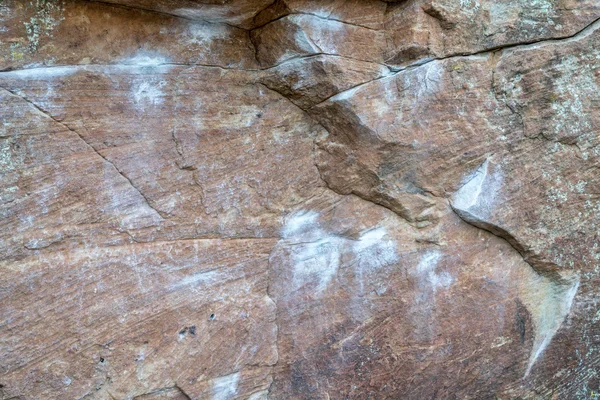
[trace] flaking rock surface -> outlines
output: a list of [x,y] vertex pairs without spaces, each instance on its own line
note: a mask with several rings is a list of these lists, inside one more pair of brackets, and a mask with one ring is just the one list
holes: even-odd
[[222,0],[5,0],[0,3],[0,400],[75,399],[123,400],[200,399],[595,399],[600,394],[600,3],[595,0]]

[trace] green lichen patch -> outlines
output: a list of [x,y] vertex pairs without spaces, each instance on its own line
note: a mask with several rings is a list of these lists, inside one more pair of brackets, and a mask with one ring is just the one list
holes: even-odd
[[52,30],[64,20],[63,11],[64,7],[63,6],[62,0],[36,0],[30,4],[34,7],[34,15],[30,18],[28,22],[24,22],[28,43],[27,50],[31,53],[36,52],[40,43],[41,37],[52,37]]

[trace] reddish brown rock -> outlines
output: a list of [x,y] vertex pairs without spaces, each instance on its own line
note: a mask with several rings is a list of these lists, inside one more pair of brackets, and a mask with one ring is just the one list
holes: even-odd
[[11,0],[5,6],[8,11],[2,19],[8,28],[0,31],[0,57],[3,61],[0,69],[13,69],[25,66],[87,64],[206,64],[232,68],[255,68],[254,50],[245,30],[225,25],[187,20],[135,9],[108,7],[100,3],[83,1],[50,1],[24,2]]
[[386,60],[392,64],[405,65],[422,58],[442,58],[455,55],[468,54],[524,43],[529,43],[572,36],[597,19],[600,14],[600,6],[593,0],[578,1],[518,0],[503,2],[484,0],[464,0],[451,2],[444,0],[409,0],[388,6],[386,14],[386,30],[389,36],[387,55]]
[[281,94],[303,109],[308,109],[339,93],[372,80],[380,78],[390,73],[388,68],[380,64],[359,61],[337,56],[321,55],[306,57],[290,60],[266,71],[261,81],[264,85]]
[[0,400],[59,399],[577,399],[594,397],[600,390],[597,367],[600,349],[598,128],[600,11],[595,1],[420,1],[335,0],[219,1],[37,1],[5,1],[0,11]]
[[248,24],[257,13],[271,4],[274,0],[101,0],[91,0],[103,3],[112,4],[129,8],[153,11],[165,14],[169,14],[187,19],[236,25],[241,25]]
[[91,247],[33,255],[17,264],[3,263],[2,291],[4,305],[8,299],[12,305],[4,310],[2,372],[5,397],[25,395],[29,398],[131,398],[166,388],[178,387],[193,398],[203,397],[203,393],[256,393],[269,387],[270,379],[265,373],[277,360],[275,314],[274,303],[267,295],[267,256],[273,244],[273,240],[191,240],[106,247]]
[[[402,398],[490,397],[495,395],[504,396],[510,389],[503,382],[520,380],[535,360],[536,353],[547,337],[540,325],[551,330],[557,327],[546,317],[562,321],[567,312],[555,299],[547,298],[553,282],[536,274],[506,242],[488,233],[468,226],[447,209],[442,223],[428,233],[397,219],[393,213],[363,202],[355,197],[346,197],[327,207],[311,207],[311,211],[301,211],[291,215],[284,226],[283,237],[272,254],[270,263],[274,270],[271,293],[279,308],[279,349],[294,348],[294,352],[281,352],[272,393],[274,398],[361,398],[365,397]],[[354,223],[356,213],[376,225]]]
[[[285,61],[298,57],[317,54],[336,55],[360,61],[383,62],[383,49],[385,38],[383,32],[334,20],[329,18],[311,14],[293,14],[275,20],[262,27],[252,30],[250,34],[252,41],[256,47],[258,61],[264,66],[271,66],[278,65]],[[335,38],[345,38],[339,41]]]

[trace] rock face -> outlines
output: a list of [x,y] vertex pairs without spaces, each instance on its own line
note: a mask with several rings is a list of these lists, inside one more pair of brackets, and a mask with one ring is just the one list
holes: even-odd
[[595,0],[398,0],[155,1],[5,0],[0,11],[0,399],[583,399],[599,397],[600,379],[600,4]]

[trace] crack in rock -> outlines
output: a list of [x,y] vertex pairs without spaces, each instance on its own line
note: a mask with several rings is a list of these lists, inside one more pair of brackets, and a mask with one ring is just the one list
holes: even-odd
[[147,206],[156,213],[159,218],[165,220],[168,216],[154,207],[144,193],[137,187],[134,184],[118,167],[95,148],[87,141],[84,138],[81,134],[56,118],[36,104],[27,98],[15,92],[5,88],[1,88],[12,95],[17,97],[28,103],[30,105],[37,111],[76,135],[84,144],[96,154],[103,159],[105,163],[109,164],[122,178],[126,180],[131,187],[141,196]]
[[482,165],[473,173],[462,187],[452,196],[451,206],[454,211],[462,220],[471,225],[491,233],[507,242],[521,255],[523,259],[531,268],[534,273],[528,275],[524,285],[519,292],[532,316],[535,332],[534,342],[525,375],[527,377],[535,363],[550,343],[553,337],[569,314],[573,300],[579,286],[579,275],[572,272],[559,272],[559,268],[549,271],[546,265],[540,265],[531,259],[523,244],[504,229],[490,221],[493,217],[495,206],[498,201],[504,178],[500,169],[491,167],[490,161],[486,159]]

